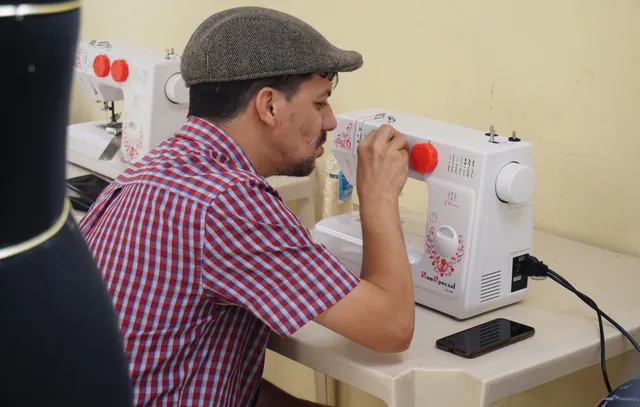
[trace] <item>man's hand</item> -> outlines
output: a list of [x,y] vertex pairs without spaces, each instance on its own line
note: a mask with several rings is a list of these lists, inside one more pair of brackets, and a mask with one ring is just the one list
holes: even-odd
[[396,352],[406,350],[413,337],[415,308],[412,277],[401,226],[399,211],[399,195],[408,177],[408,143],[404,136],[388,125],[384,125],[365,138],[358,148],[357,188],[360,204],[360,210],[363,238],[363,258],[360,284],[335,305],[316,318],[317,322],[373,350],[383,352]]
[[389,125],[385,124],[370,133],[358,146],[358,161],[356,187],[359,199],[364,202],[388,198],[396,200],[405,184],[408,176],[408,165],[409,161],[408,144],[406,137]]

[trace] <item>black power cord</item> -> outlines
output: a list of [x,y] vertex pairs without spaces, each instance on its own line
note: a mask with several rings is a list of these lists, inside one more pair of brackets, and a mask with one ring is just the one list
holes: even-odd
[[593,300],[578,291],[562,277],[551,271],[549,271],[549,276],[547,276],[575,294],[597,312],[600,335],[601,366],[603,378],[608,392],[611,393],[612,389],[608,376],[606,368],[606,362],[604,338],[604,330],[602,320],[602,312]]
[[604,318],[616,327],[630,342],[640,354],[640,346],[628,332],[599,308],[597,304],[589,297],[579,291],[564,278],[535,257],[527,254],[522,264],[521,272],[528,277],[546,277],[551,279],[560,285],[572,292],[590,307],[596,311],[598,318],[600,334],[601,364],[602,373],[605,384],[610,394],[612,390],[606,369],[604,334],[604,330],[602,320]]

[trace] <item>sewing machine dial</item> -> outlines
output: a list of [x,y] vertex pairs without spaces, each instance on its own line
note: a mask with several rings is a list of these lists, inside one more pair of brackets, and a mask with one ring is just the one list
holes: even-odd
[[450,226],[445,225],[439,227],[435,233],[434,242],[434,248],[438,254],[444,258],[450,258],[455,255],[458,248],[458,235],[456,231]]
[[410,153],[410,160],[412,169],[420,173],[429,173],[433,171],[437,165],[438,161],[438,156],[436,148],[430,143],[420,143],[412,146]]
[[498,175],[496,182],[496,193],[499,199],[506,203],[511,203],[520,204],[525,202],[532,197],[535,187],[536,178],[534,170],[531,167],[514,162],[510,162],[502,168]]
[[109,74],[111,65],[108,56],[104,55],[97,55],[94,59],[92,67],[94,72],[97,77],[105,77]]

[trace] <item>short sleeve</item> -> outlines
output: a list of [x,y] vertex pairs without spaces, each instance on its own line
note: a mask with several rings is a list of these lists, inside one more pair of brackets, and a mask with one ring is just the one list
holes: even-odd
[[269,186],[253,181],[246,181],[228,188],[218,196],[209,208],[207,215],[202,262],[204,291],[221,301],[244,307],[281,336],[288,336],[339,301],[358,284],[359,278],[348,269],[323,246],[315,243],[309,232]]

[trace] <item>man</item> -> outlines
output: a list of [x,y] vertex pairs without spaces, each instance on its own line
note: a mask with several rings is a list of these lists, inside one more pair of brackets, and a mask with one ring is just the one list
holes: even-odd
[[407,140],[388,125],[371,135],[360,145],[357,181],[364,240],[363,277],[357,278],[311,236],[264,179],[273,175],[307,176],[313,172],[315,160],[322,154],[327,132],[337,127],[328,99],[340,72],[354,71],[363,65],[360,54],[335,48],[313,28],[294,17],[270,9],[245,7],[223,11],[207,18],[193,34],[183,53],[182,75],[190,91],[190,117],[179,132],[126,171],[105,190],[82,221],[81,228],[109,287],[121,324],[138,406],[215,406],[296,405],[293,400],[266,383],[260,388],[265,348],[269,333],[287,336],[312,320],[374,351],[395,352],[406,350],[413,335],[414,305],[411,276],[400,224],[398,197],[408,175]]

